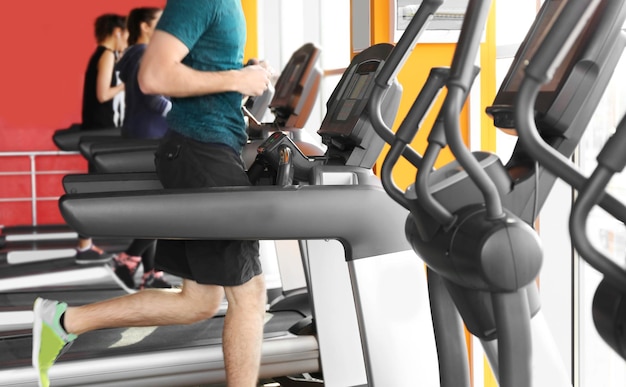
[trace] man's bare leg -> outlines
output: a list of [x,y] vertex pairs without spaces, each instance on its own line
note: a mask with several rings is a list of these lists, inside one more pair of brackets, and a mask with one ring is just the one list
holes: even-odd
[[80,334],[97,329],[123,327],[156,326],[182,324],[188,324],[212,317],[218,310],[224,295],[223,287],[212,285],[202,285],[190,280],[184,280],[182,290],[150,289],[112,299],[78,307],[69,307],[65,313],[64,324],[67,333]]
[[266,303],[266,295],[264,278],[262,273],[241,286],[224,288],[228,302],[228,309],[226,313],[223,335],[223,348],[227,382],[229,387],[253,387],[257,385],[260,365],[264,318]]

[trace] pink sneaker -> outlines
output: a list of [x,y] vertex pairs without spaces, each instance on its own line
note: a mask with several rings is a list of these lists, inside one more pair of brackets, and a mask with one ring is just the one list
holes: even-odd
[[152,288],[172,288],[173,286],[167,281],[163,277],[163,271],[154,271],[154,270],[144,274],[142,278],[142,282],[139,289]]
[[113,258],[114,254],[110,253],[106,253],[98,247],[92,244],[88,249],[82,251],[77,249],[77,252],[75,258],[76,263],[81,264],[88,264],[103,263],[108,261]]
[[114,256],[114,269],[115,273],[120,280],[129,288],[134,289],[135,285],[134,276],[137,271],[138,266],[141,262],[141,257],[137,256],[131,256],[123,252]]

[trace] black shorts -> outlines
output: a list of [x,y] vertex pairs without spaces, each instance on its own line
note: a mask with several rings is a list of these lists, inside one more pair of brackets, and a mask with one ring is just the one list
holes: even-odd
[[[225,286],[234,286],[241,285],[262,272],[259,256],[259,241],[239,240],[158,240],[155,258],[156,268],[180,277],[196,281],[201,284],[209,284]],[[193,188],[250,185],[241,156],[228,146],[220,144],[204,143],[185,137],[173,131],[169,131],[161,141],[155,155],[155,161],[158,177],[165,188]]]

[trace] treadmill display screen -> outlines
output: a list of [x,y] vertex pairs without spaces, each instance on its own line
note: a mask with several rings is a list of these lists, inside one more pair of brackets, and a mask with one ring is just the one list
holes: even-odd
[[305,59],[304,56],[301,56],[295,60],[298,60],[293,65],[293,67],[288,67],[287,69],[289,73],[285,75],[287,80],[285,83],[285,86],[281,87],[279,91],[279,98],[284,98],[291,94],[301,75],[300,73],[303,63]]
[[348,97],[350,99],[361,99],[364,93],[367,83],[369,76],[365,74],[359,74],[355,79],[352,86],[353,87]]
[[[341,79],[327,103],[327,111],[320,128],[317,132],[322,138],[322,142],[328,146],[327,154],[345,161],[349,159],[357,165],[371,167],[373,158],[377,157],[384,141],[378,136],[371,136],[373,129],[367,111],[371,96],[376,87],[376,78],[384,64],[386,59],[394,49],[393,44],[381,43],[369,47],[354,57],[350,65],[343,74]],[[401,88],[395,81],[387,90],[382,98],[381,111],[386,122],[393,121],[400,100]]]
[[352,111],[355,105],[356,101],[354,100],[346,100],[342,102],[342,106],[337,115],[336,120],[339,121],[344,121],[349,118],[350,114]]
[[345,97],[341,100],[338,112],[336,113],[335,120],[343,122],[353,116],[359,115],[361,113],[361,109],[356,109],[362,105],[358,103],[367,98],[367,93],[375,75],[380,62],[376,61],[369,61],[359,65],[346,88],[344,93]]
[[288,61],[283,70],[275,85],[275,94],[269,106],[272,111],[277,117],[286,122],[289,119],[297,116],[296,122],[291,122],[291,125],[300,128],[306,121],[310,113],[310,109],[316,96],[317,88],[315,85],[320,81],[320,72],[315,65],[321,50],[311,43],[307,43],[297,50]]

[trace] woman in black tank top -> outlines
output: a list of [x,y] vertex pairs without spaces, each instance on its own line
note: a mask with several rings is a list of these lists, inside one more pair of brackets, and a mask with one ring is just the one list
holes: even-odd
[[118,55],[126,46],[126,38],[125,17],[114,14],[106,14],[97,18],[95,22],[95,35],[98,46],[88,62],[84,81],[82,115],[82,129],[99,129],[116,127],[122,122],[115,122],[116,113],[114,109],[113,98],[124,90],[124,84],[118,81],[114,73],[114,66]]
[[[124,83],[118,83],[114,73],[114,66],[118,55],[126,46],[126,17],[114,14],[103,14],[95,20],[95,36],[98,46],[89,61],[85,75],[83,94],[82,117],[81,130],[110,128],[115,127],[113,101],[114,97],[124,91]],[[98,247],[93,244],[92,239],[86,236],[79,236],[77,249],[76,262],[80,264],[86,264],[109,261],[114,255],[105,253]]]

